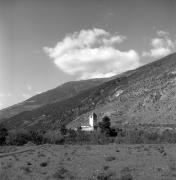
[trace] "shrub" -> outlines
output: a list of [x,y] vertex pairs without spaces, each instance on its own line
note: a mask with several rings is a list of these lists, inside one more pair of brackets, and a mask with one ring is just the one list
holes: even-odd
[[61,166],[58,170],[54,173],[53,178],[57,179],[61,179],[59,180],[64,179],[76,179],[75,176],[74,174],[73,176],[73,173],[69,171],[64,167]]
[[117,136],[117,132],[114,128],[110,128],[109,136],[110,135],[112,137],[116,137]]
[[94,173],[92,178],[89,178],[89,180],[118,180],[118,179],[115,172],[111,171],[104,171],[104,170],[97,173]]
[[61,125],[60,130],[61,135],[66,135],[67,130],[65,125]]
[[43,162],[41,163],[40,164],[41,167],[45,167],[49,164],[47,162]]
[[60,131],[56,130],[52,131],[49,131],[44,134],[43,138],[45,143],[58,144],[62,144],[64,141],[64,137],[62,136]]
[[132,175],[130,174],[125,174],[127,175],[122,175],[120,178],[120,180],[133,180],[134,179]]
[[89,132],[81,131],[77,131],[76,134],[76,142],[82,144],[90,142],[90,137]]
[[71,143],[75,143],[76,142],[76,138],[77,134],[76,131],[72,130],[73,129],[68,129],[67,131],[67,135],[65,137],[65,142],[69,144]]
[[2,125],[0,125],[0,145],[1,145],[5,144],[7,135],[8,135],[8,132],[6,128]]
[[121,175],[120,180],[133,180],[134,179],[131,173],[131,171],[129,167],[126,167],[121,170]]
[[87,132],[89,137],[88,140],[89,138],[89,143],[92,144],[108,144],[112,142],[112,138],[108,136],[107,135],[107,134],[103,132],[103,133],[99,131],[95,131],[91,132]]
[[39,131],[30,131],[30,135],[29,133],[30,138],[29,136],[30,141],[36,144],[42,144],[44,140],[43,135],[44,137],[44,133],[43,133]]
[[99,121],[98,126],[101,130],[101,132],[103,132],[109,135],[110,131],[110,125],[111,127],[110,118],[108,116],[104,116],[106,117],[103,117],[102,122],[100,122]]
[[160,136],[160,141],[165,142],[172,143],[176,143],[176,132],[168,131],[170,130],[165,130],[165,132],[164,130]]
[[137,144],[143,143],[143,134],[144,132],[140,130],[136,129],[131,130],[127,131],[126,136],[126,140],[128,143]]
[[8,135],[6,139],[6,143],[9,145],[23,145],[29,142],[29,141],[36,144],[42,144],[43,142],[43,133],[38,131],[30,131],[22,129],[17,129],[19,130],[11,130]]
[[104,158],[106,159],[104,160],[109,161],[114,161],[116,158],[113,156],[108,156]]
[[27,143],[29,140],[30,142],[30,133],[28,131],[24,130],[14,130],[10,131],[6,139],[6,143],[9,145],[23,145]]

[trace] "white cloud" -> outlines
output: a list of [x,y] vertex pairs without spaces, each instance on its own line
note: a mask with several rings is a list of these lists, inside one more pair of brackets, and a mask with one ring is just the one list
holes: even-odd
[[118,34],[112,35],[108,32],[102,29],[97,29],[95,28],[91,30],[82,30],[66,36],[62,41],[58,42],[56,46],[53,48],[44,47],[44,51],[48,54],[50,58],[54,59],[55,64],[63,71],[71,75],[77,75],[81,79],[107,77],[132,69],[139,67],[139,57],[137,52],[133,49],[126,51],[121,51],[114,46],[123,42],[126,38],[126,37]]
[[155,48],[159,48],[163,47],[165,43],[164,39],[159,38],[155,38],[151,40],[151,46]]
[[163,57],[171,53],[172,52],[170,48],[165,47],[161,47],[159,48],[151,49],[151,56],[156,58],[161,57]]
[[170,35],[168,32],[162,31],[157,31],[156,33],[158,37],[154,38],[152,38],[150,44],[151,48],[150,51],[144,51],[142,54],[143,57],[151,57],[158,58],[163,57],[169,54],[170,54],[175,51],[176,47],[176,46],[175,42],[171,40]]
[[32,86],[31,85],[27,85],[27,90],[30,91],[32,90]]
[[159,30],[156,32],[158,36],[162,37],[166,37],[170,35],[169,32],[161,31],[163,30]]

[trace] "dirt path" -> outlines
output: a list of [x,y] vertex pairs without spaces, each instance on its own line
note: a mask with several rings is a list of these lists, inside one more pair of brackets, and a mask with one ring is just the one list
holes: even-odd
[[21,150],[8,153],[0,153],[0,158],[3,158],[4,157],[13,155],[22,153],[31,151],[35,151],[35,149],[30,149],[32,148],[29,149]]

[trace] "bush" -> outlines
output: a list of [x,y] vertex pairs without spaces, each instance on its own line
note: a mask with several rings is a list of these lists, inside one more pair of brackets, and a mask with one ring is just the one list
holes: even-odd
[[133,176],[132,176],[130,168],[126,167],[121,170],[121,175],[120,180],[134,180]]
[[55,179],[59,179],[57,180],[61,179],[59,180],[64,179],[71,179],[69,180],[73,179],[71,180],[76,179],[74,174],[65,168],[65,167],[62,166],[54,173],[53,178]]
[[0,125],[0,145],[4,144],[11,145],[23,145],[29,142],[29,141],[36,144],[48,143],[55,144],[98,144],[120,143],[136,144],[149,143],[176,143],[176,130],[172,129],[168,129],[163,131],[159,131],[158,128],[147,127],[137,126],[122,126],[119,128],[113,129],[115,128],[110,128],[110,123],[109,118],[106,117],[101,123],[97,130],[89,132],[83,131],[80,129],[76,131],[71,129],[67,129],[63,128],[64,131],[62,133],[61,129],[55,130],[51,130],[46,132],[38,131],[31,131],[19,129],[20,130],[15,130],[7,131],[7,129]]
[[2,125],[0,125],[0,145],[1,145],[5,144],[7,135],[8,135],[8,132],[6,128]]
[[73,129],[68,129],[67,131],[67,135],[65,137],[65,142],[69,144],[71,143],[71,144],[76,142],[76,138],[77,134],[76,131],[72,130]]
[[68,132],[66,136],[64,136],[65,143],[72,144],[107,144],[112,142],[112,138],[108,136],[104,133],[97,131],[85,132],[87,131],[80,131],[68,130]]
[[12,130],[14,131],[10,131],[6,139],[6,143],[9,145],[23,145],[27,143],[29,140],[30,142],[30,133],[28,131],[24,130]]
[[64,137],[65,136],[61,135],[61,132],[57,130],[53,130],[55,131],[49,131],[44,134],[43,139],[45,143],[58,144],[62,144],[64,141]]
[[61,135],[66,135],[67,131],[66,126],[65,125],[61,125],[60,130]]
[[102,122],[100,122],[99,121],[98,126],[101,130],[101,131],[106,133],[109,134],[110,130],[111,123],[110,122],[110,118],[108,116],[104,116],[106,117],[103,117]]
[[162,132],[161,132],[156,128],[150,128],[152,127],[144,128],[140,127],[136,128],[132,127],[127,128],[123,127],[121,130],[117,129],[117,136],[115,139],[115,143],[124,143],[135,144],[148,143],[146,144],[153,143],[176,143],[176,131],[174,130],[166,130]]
[[31,142],[32,142],[39,145],[40,144],[42,144],[44,140],[43,135],[44,137],[44,133],[39,131],[30,131],[30,135],[29,133],[30,137],[29,138]]
[[106,158],[105,156],[105,161],[114,161],[116,158],[113,156],[107,156]]
[[108,144],[113,142],[113,138],[112,138],[106,135],[108,134],[104,133],[98,131],[94,131],[89,134],[90,138],[90,144]]
[[14,130],[10,131],[6,139],[6,144],[11,145],[23,145],[29,142],[29,141],[38,145],[38,144],[42,144],[43,142],[43,133],[42,133],[38,131],[30,131],[22,129],[18,129],[20,130]]
[[47,162],[43,162],[41,163],[40,164],[41,167],[45,167],[49,164]]
[[90,133],[89,132],[81,131],[77,131],[76,134],[76,142],[82,144],[91,142],[90,141]]
[[99,171],[101,172],[94,173],[92,178],[89,178],[89,180],[118,180],[118,179],[115,172],[111,171]]

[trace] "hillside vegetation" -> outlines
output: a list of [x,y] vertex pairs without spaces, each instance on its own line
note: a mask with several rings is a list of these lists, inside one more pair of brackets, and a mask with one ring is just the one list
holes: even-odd
[[111,119],[113,124],[115,125],[119,123],[132,124],[175,124],[176,114],[176,54],[172,54],[152,63],[146,65],[137,69],[113,78],[99,85],[81,91],[74,96],[60,101],[45,105],[32,111],[23,112],[10,118],[4,119],[4,123],[10,128],[19,127],[32,128],[53,129],[58,127],[62,124],[65,124],[69,127],[76,127],[81,124],[85,124],[87,121],[88,114],[93,111],[97,113],[100,120],[104,115],[108,115]]
[[68,82],[62,85],[50,90],[40,94],[34,96],[21,103],[19,103],[10,107],[4,109],[0,111],[0,120],[5,118],[9,118],[25,111],[30,111],[45,105],[48,104],[52,104],[52,103],[61,101],[72,97],[87,89],[97,86],[100,84],[109,80],[108,78],[102,78],[98,79],[92,79],[88,80],[76,81]]

